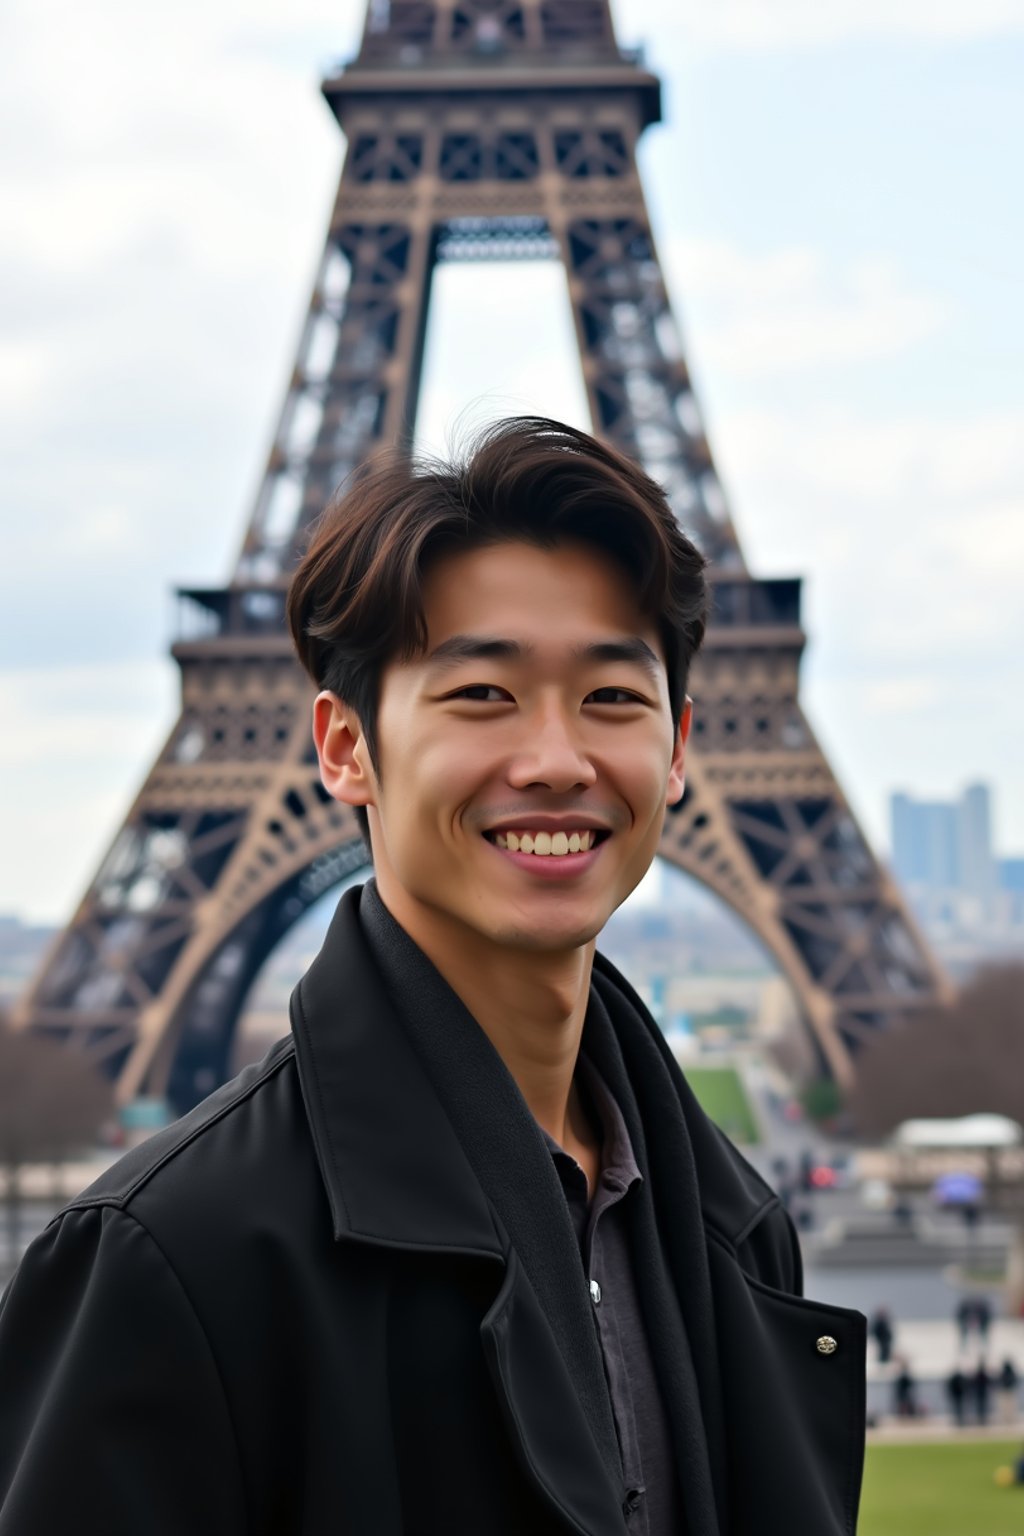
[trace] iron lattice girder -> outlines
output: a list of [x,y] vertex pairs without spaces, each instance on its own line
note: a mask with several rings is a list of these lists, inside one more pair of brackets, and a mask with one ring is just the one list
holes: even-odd
[[482,134],[474,132],[449,132],[442,137],[438,170],[441,181],[450,184],[463,184],[483,181],[506,182],[532,181],[539,173],[540,163],[536,136],[527,130],[509,131]]
[[[541,157],[537,135],[526,127],[483,132],[466,130],[445,132],[441,139],[437,173],[442,183],[461,184],[487,181],[499,183],[533,181],[541,172]],[[362,187],[414,182],[423,169],[424,135],[382,128],[376,133],[361,132],[355,139],[349,153],[345,176]],[[555,128],[552,141],[557,171],[571,181],[626,177],[630,169],[630,156],[625,136],[619,127],[588,126],[585,130]]]
[[529,56],[533,66],[550,61],[552,54],[580,59],[615,60],[619,53],[606,0],[500,0],[458,0],[454,3],[431,3],[427,0],[370,0],[358,62],[379,68],[382,63],[423,65],[438,58],[450,60]]
[[889,878],[873,858],[799,706],[799,665],[803,647],[799,581],[749,577],[722,492],[674,323],[636,169],[636,138],[659,113],[658,82],[616,49],[605,0],[441,5],[397,0],[371,10],[359,62],[323,87],[351,143],[279,427],[231,585],[181,593],[183,633],[172,649],[182,674],[182,712],[76,915],[16,1011],[15,1021],[83,1049],[117,1080],[120,1097],[167,1091],[182,1110],[226,1074],[233,1032],[244,995],[268,952],[315,898],[366,860],[355,819],[322,790],[309,733],[310,690],[283,632],[286,581],[309,527],[334,489],[382,444],[412,439],[432,271],[438,260],[557,256],[565,269],[594,429],[643,463],[664,486],[676,512],[712,558],[713,623],[691,680],[697,703],[685,798],[666,819],[661,855],[711,888],[747,922],[793,984],[823,1063],[845,1081],[864,1038],[942,997],[946,986]]

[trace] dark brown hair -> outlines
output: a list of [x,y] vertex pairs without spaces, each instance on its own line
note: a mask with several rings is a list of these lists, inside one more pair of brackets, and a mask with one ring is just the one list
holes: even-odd
[[[427,569],[441,556],[510,540],[551,548],[564,541],[584,542],[614,560],[630,579],[642,611],[657,623],[665,653],[671,707],[677,720],[683,707],[690,663],[703,638],[708,608],[704,558],[681,530],[661,488],[639,466],[589,434],[545,417],[514,417],[486,427],[461,462],[440,463],[392,453],[372,461],[358,479],[335,497],[315,526],[288,592],[287,619],[299,658],[318,688],[333,691],[357,713],[375,770],[380,773],[376,722],[381,672],[392,659],[412,657],[427,644],[421,585]],[[360,825],[366,836],[366,813],[359,812]]]

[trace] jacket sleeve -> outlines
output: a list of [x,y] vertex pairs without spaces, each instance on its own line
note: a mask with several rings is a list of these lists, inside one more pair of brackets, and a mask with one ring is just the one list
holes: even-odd
[[247,1531],[239,1454],[215,1360],[199,1321],[175,1273],[146,1229],[120,1209],[99,1206],[68,1210],[33,1241],[0,1305],[0,1536],[139,1536],[242,1536]]

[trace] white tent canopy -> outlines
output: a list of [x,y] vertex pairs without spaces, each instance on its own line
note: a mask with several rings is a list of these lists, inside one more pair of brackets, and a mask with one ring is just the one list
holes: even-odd
[[982,1150],[1018,1146],[1024,1139],[1024,1132],[1019,1124],[1003,1115],[979,1113],[953,1119],[911,1119],[900,1124],[893,1133],[893,1141],[898,1147],[915,1150],[930,1150],[951,1149]]

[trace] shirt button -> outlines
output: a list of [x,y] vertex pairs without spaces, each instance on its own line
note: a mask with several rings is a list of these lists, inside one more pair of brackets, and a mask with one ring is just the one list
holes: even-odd
[[589,1284],[590,1293],[593,1303],[596,1305],[600,1304],[602,1295],[600,1284],[595,1280],[591,1280]]

